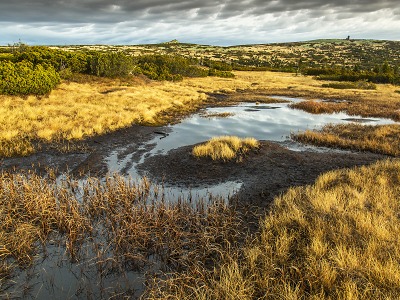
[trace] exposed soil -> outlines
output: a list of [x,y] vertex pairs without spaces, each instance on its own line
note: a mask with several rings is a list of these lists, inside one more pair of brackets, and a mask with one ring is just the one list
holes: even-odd
[[332,152],[324,153],[291,151],[275,143],[264,141],[261,145],[260,149],[251,153],[240,162],[233,161],[229,162],[213,161],[208,158],[195,158],[191,153],[192,146],[183,147],[169,152],[168,155],[159,155],[148,158],[139,168],[146,171],[151,179],[167,183],[193,187],[211,185],[230,180],[237,180],[242,181],[243,185],[238,195],[241,201],[259,207],[268,207],[274,197],[283,192],[292,186],[298,186],[308,184],[312,184],[319,175],[330,170],[370,164],[386,157],[384,156],[370,153]]

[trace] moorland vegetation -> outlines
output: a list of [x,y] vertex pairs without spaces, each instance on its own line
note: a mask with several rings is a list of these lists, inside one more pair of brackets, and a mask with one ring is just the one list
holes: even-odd
[[[100,279],[113,273],[148,270],[155,263],[166,269],[147,279],[143,298],[155,299],[396,299],[400,295],[399,194],[400,164],[394,159],[349,170],[338,170],[323,174],[312,185],[292,188],[277,197],[264,214],[252,216],[260,221],[256,230],[244,221],[257,209],[244,210],[217,197],[206,203],[179,200],[166,204],[162,191],[145,179],[139,184],[117,175],[100,179],[87,177],[84,183],[69,177],[57,178],[51,169],[46,176],[16,171],[0,173],[0,298],[29,297],[29,281],[17,296],[10,293],[20,270],[27,270],[46,256],[47,250],[57,245],[73,263],[90,262]],[[71,143],[135,124],[148,125],[165,125],[208,104],[231,104],[240,101],[274,101],[269,95],[302,97],[306,100],[291,106],[314,113],[344,112],[367,117],[384,117],[400,121],[399,62],[400,43],[387,41],[344,41],[338,40],[287,44],[217,47],[175,43],[154,45],[120,46],[30,47],[22,44],[0,48],[0,157],[27,155],[46,147],[54,147],[60,151],[64,142]],[[399,125],[366,126],[357,124],[328,125],[321,130],[293,134],[294,139],[318,145],[399,156]],[[245,154],[236,138],[223,138],[228,153]],[[102,291],[104,297],[132,297],[133,290]],[[96,297],[88,285],[78,296]],[[199,154],[213,155],[217,152],[211,144]],[[244,149],[258,146],[257,141],[251,141]],[[223,163],[232,163],[226,156]]]

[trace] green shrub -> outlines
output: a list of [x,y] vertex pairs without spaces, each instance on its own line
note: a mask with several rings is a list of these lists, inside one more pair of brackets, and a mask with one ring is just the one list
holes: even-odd
[[133,68],[132,58],[128,56],[121,52],[113,52],[103,53],[97,52],[92,54],[89,58],[89,74],[104,77],[112,77],[125,76],[129,75]]
[[68,68],[73,72],[82,73],[87,72],[88,66],[88,59],[87,54],[79,51],[66,51],[53,49],[43,46],[27,46],[20,48],[14,55],[14,62],[29,61],[35,65],[42,64],[48,64],[52,65],[55,70],[58,71]]
[[49,93],[60,81],[60,76],[51,65],[43,65],[39,64],[35,65],[31,62],[25,61],[14,63],[10,61],[0,61],[0,94],[17,95],[26,95],[30,94],[39,95],[43,95]]
[[211,69],[213,69],[221,71],[232,71],[232,65],[221,61],[217,61],[206,59],[205,58],[202,62],[202,65],[209,67]]
[[353,82],[336,82],[324,84],[322,84],[322,87],[325,87],[337,89],[353,89],[372,90],[376,90],[376,86],[374,83],[365,81],[366,80],[359,80],[361,81]]
[[222,71],[214,69],[209,69],[209,76],[213,76],[225,78],[234,78],[235,76],[232,72],[228,71]]
[[198,61],[193,59],[189,59],[177,56],[159,55],[146,55],[135,58],[135,65],[134,74],[142,74],[154,80],[163,80],[176,81],[181,80],[185,77],[206,77],[208,74],[208,70],[204,68],[198,67]]

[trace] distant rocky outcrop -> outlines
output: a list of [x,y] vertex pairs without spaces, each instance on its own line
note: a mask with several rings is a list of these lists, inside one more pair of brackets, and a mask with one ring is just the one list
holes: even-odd
[[179,44],[180,42],[176,39],[174,39],[170,41],[165,43],[166,44]]

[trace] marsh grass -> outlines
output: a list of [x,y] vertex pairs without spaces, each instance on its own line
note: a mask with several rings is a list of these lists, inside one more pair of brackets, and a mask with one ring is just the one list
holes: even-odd
[[36,148],[32,142],[28,139],[20,138],[22,139],[13,139],[9,140],[7,139],[0,140],[0,157],[26,156],[31,154],[35,152]]
[[346,170],[331,171],[320,176],[313,185],[288,189],[286,193],[275,199],[270,211],[261,221],[259,236],[235,255],[227,256],[220,266],[200,279],[192,278],[187,274],[177,274],[173,277],[163,280],[151,289],[150,299],[360,299],[397,299],[400,294],[400,224],[398,216],[400,209],[400,191],[398,187],[400,183],[400,162],[396,160],[387,160],[370,166]]
[[[104,277],[115,272],[144,271],[156,264],[155,276],[162,276],[161,270],[171,272],[192,272],[193,276],[200,270],[212,270],[221,259],[244,238],[246,231],[239,212],[235,210],[235,204],[219,198],[192,200],[177,199],[173,202],[166,202],[162,188],[153,185],[145,178],[140,182],[134,182],[117,175],[108,177],[103,180],[88,177],[85,182],[75,180],[67,176],[59,180],[53,175],[42,177],[32,173],[17,174],[1,173],[0,178],[0,265],[0,297],[7,295],[12,296],[12,276],[18,274],[18,268],[40,270],[40,260],[46,259],[46,250],[55,244],[66,250],[58,252],[67,254],[71,262],[79,265],[86,261],[98,271],[92,278],[88,278],[88,292],[90,292],[90,284],[98,285]],[[124,290],[120,294],[131,296],[132,291]],[[87,274],[91,273],[87,270],[82,270]],[[39,263],[39,269],[34,267]]]
[[296,103],[290,104],[289,107],[296,109],[300,109],[310,113],[316,114],[341,112],[345,112],[350,115],[360,115],[364,117],[372,117],[387,118],[391,119],[395,121],[400,121],[400,101],[388,101],[383,103],[378,101],[366,100],[363,101],[355,100],[353,101],[337,102],[333,101],[331,102],[327,101],[323,102],[319,101],[304,101]]
[[222,136],[220,137],[214,137],[206,143],[195,146],[192,150],[193,155],[198,158],[205,157],[209,157],[213,160],[218,160],[227,161],[235,159],[239,160],[247,153],[251,150],[259,148],[259,142],[254,138],[241,138],[234,136]]
[[394,156],[400,156],[400,125],[395,124],[391,125],[382,125],[376,126],[356,124],[340,124],[334,125],[330,124],[323,127],[321,130],[315,131],[308,130],[301,133],[293,134],[292,138],[300,142],[320,146],[333,147],[361,151],[366,151]]

